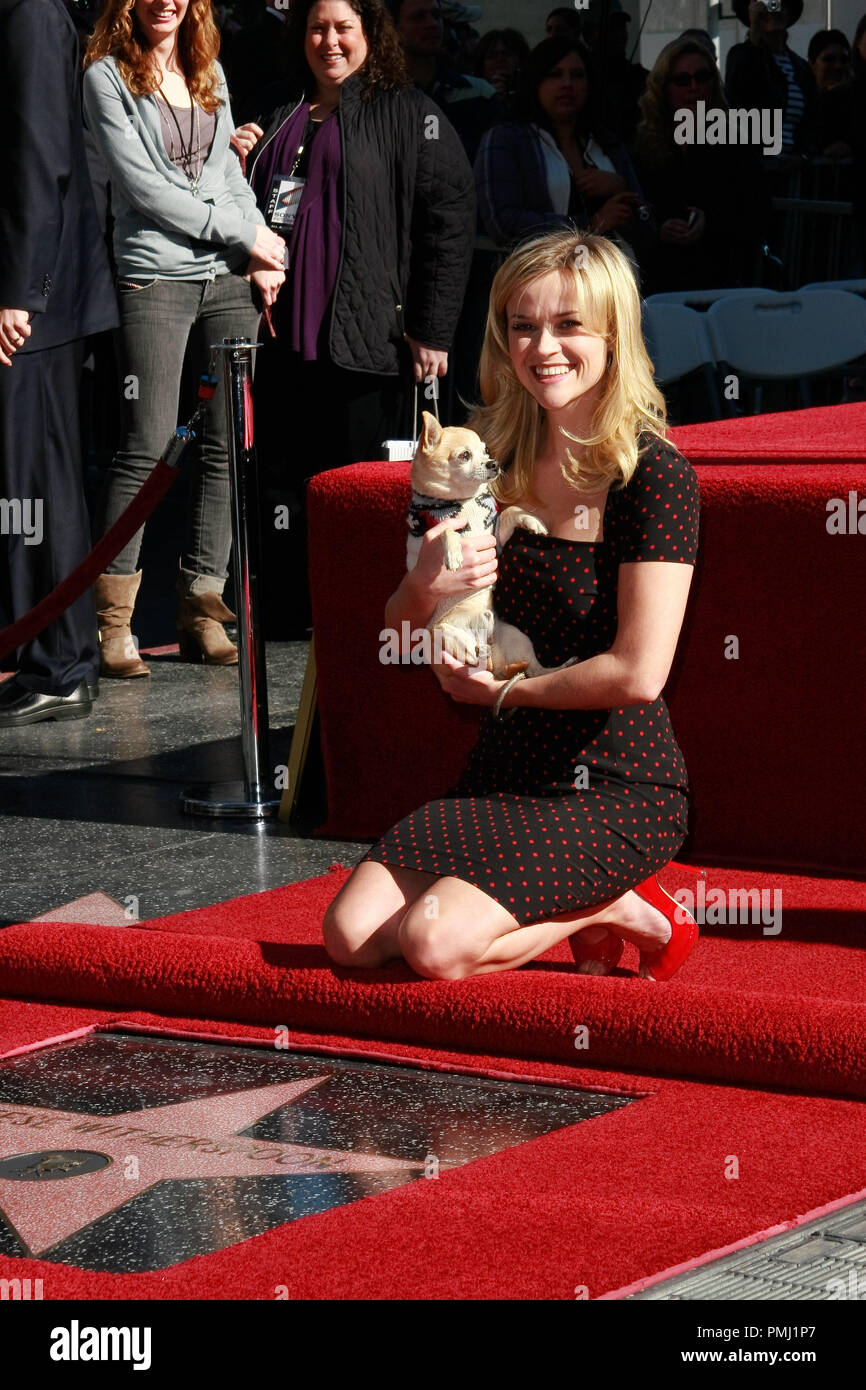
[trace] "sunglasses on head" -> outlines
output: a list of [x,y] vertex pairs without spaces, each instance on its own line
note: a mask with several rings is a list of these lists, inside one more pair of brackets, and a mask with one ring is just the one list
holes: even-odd
[[713,71],[708,68],[702,68],[693,73],[681,73],[673,75],[669,78],[669,82],[674,86],[680,88],[686,88],[693,82],[698,85],[708,85],[713,80]]

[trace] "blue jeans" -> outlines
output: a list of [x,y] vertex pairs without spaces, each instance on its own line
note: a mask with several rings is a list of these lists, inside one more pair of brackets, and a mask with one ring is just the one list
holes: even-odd
[[[193,355],[190,365],[196,379],[209,368],[211,344],[230,336],[246,336],[255,341],[260,312],[254,307],[251,284],[238,273],[225,273],[212,280],[124,279],[117,282],[121,316],[119,363],[122,397],[122,441],[107,476],[102,531],[107,530],[120,516],[152,470],[177,425],[181,375],[188,348]],[[186,521],[180,568],[198,577],[193,593],[211,589],[221,593],[226,577],[231,544],[230,495],[222,354],[217,354],[214,371],[219,383],[204,416],[204,426],[195,447],[195,471]],[[133,574],[137,569],[143,526],[106,570],[110,574]]]

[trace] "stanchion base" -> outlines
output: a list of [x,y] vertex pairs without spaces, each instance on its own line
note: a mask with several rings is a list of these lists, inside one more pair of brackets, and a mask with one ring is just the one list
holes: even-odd
[[186,789],[180,796],[181,808],[185,813],[218,817],[231,817],[253,819],[276,817],[280,806],[280,796],[276,794],[259,799],[250,799],[245,782],[239,781],[198,784]]

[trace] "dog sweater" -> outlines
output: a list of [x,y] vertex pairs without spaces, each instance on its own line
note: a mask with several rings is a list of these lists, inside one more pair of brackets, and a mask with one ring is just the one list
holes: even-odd
[[470,499],[445,499],[426,496],[413,490],[407,517],[409,536],[407,544],[407,569],[413,569],[416,563],[421,541],[427,530],[446,518],[463,517],[466,523],[466,535],[478,535],[490,531],[496,532],[498,517],[496,500],[488,489],[484,489]]

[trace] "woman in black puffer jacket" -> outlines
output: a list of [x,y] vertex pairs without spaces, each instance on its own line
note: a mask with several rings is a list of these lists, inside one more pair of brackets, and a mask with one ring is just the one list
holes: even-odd
[[[411,84],[392,22],[379,0],[298,0],[290,14],[289,47],[295,63],[286,82],[262,95],[260,118],[237,133],[246,154],[247,174],[266,219],[288,242],[289,267],[262,290],[277,337],[263,327],[255,387],[257,439],[264,480],[266,552],[270,552],[268,635],[302,635],[309,621],[303,530],[303,493],[308,477],[325,469],[380,456],[384,438],[405,433],[412,383],[444,375],[469,273],[475,230],[475,199],[472,172],[459,140],[441,109]],[[290,531],[275,531],[273,506],[289,505]]]

